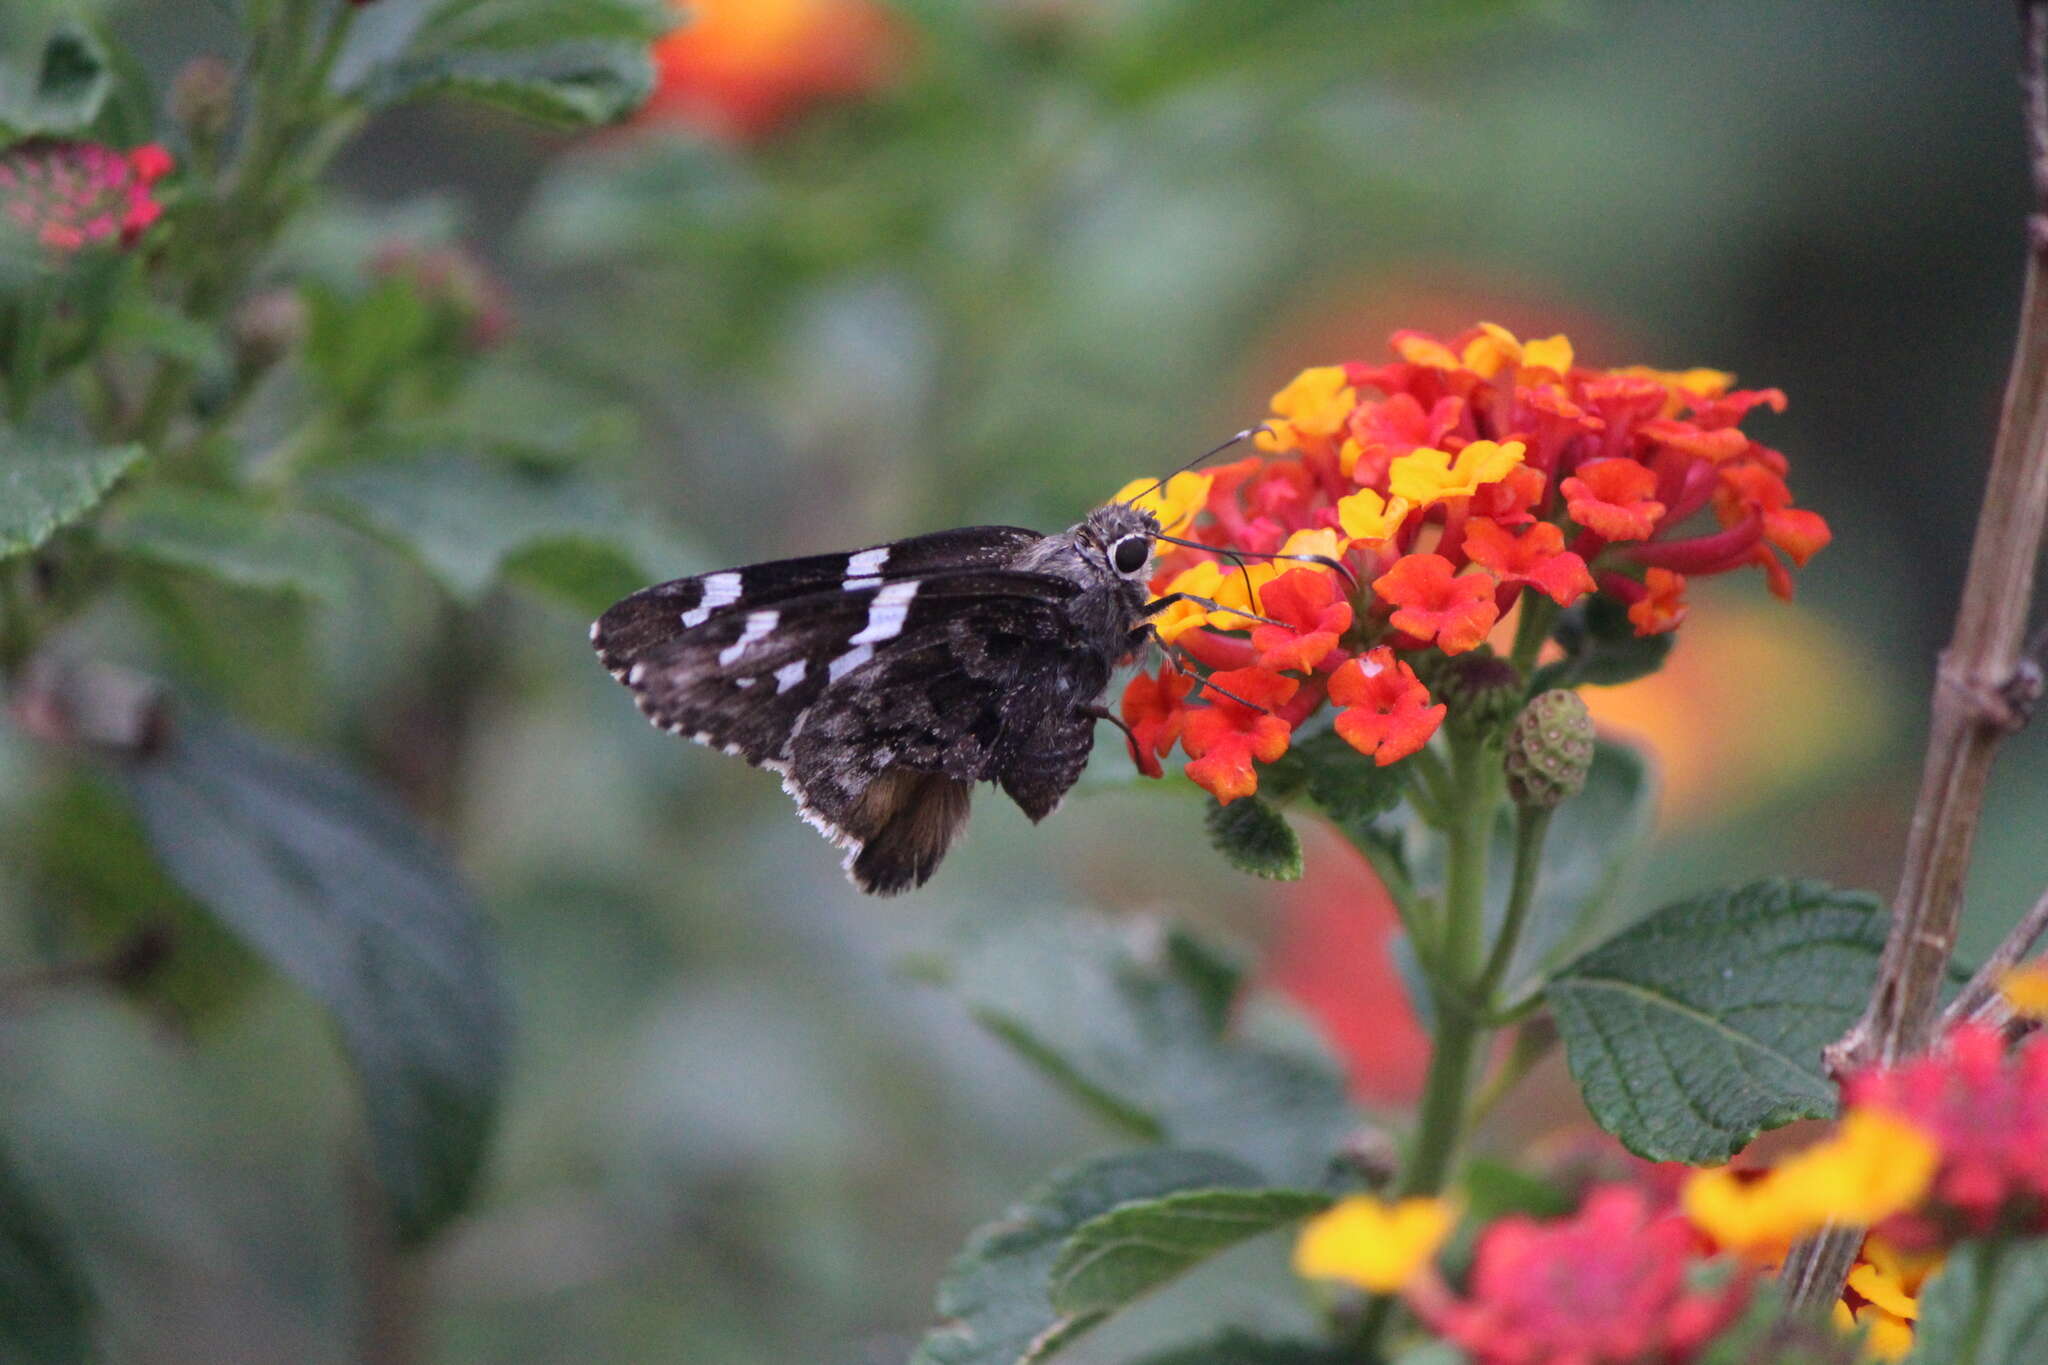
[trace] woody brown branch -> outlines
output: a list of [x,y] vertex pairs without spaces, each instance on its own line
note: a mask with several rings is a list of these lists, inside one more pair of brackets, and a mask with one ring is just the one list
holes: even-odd
[[[2048,501],[2048,0],[2021,0],[2022,94],[2035,202],[2027,221],[2027,265],[2018,335],[1983,501],[1952,639],[1939,657],[1922,782],[1908,837],[1888,938],[1869,1005],[1858,1024],[1827,1052],[1828,1065],[1838,1074],[1874,1062],[1893,1063],[1926,1047],[1933,1033],[1940,990],[1955,945],[1964,883],[1998,741],[2021,725],[2039,688],[2038,667],[2021,657]],[[1794,1251],[1781,1274],[1797,1305],[1821,1304],[1837,1297],[1859,1240],[1847,1230],[1833,1229]]]

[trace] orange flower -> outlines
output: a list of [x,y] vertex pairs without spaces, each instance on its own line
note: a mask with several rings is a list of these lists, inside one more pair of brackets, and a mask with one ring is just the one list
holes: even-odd
[[1121,715],[1135,737],[1135,759],[1143,775],[1156,778],[1164,775],[1158,760],[1171,750],[1181,733],[1186,713],[1183,701],[1196,682],[1192,676],[1169,667],[1162,667],[1156,677],[1141,672],[1130,679],[1121,699]]
[[1688,613],[1689,607],[1684,599],[1685,577],[1666,569],[1653,567],[1646,571],[1644,585],[1646,592],[1641,598],[1629,606],[1627,614],[1639,636],[1650,636],[1674,631]]
[[1490,520],[1473,520],[1467,525],[1463,551],[1472,561],[1493,572],[1502,582],[1531,584],[1562,606],[1568,606],[1580,596],[1596,589],[1594,580],[1582,557],[1564,549],[1562,529],[1549,522],[1536,524],[1519,536]]
[[1342,598],[1333,575],[1327,572],[1304,568],[1289,570],[1260,591],[1262,614],[1287,623],[1283,626],[1255,625],[1251,633],[1252,644],[1259,650],[1260,668],[1311,672],[1337,644],[1339,637],[1350,625],[1353,613],[1350,604]]
[[1292,698],[1299,685],[1296,680],[1263,668],[1245,668],[1215,672],[1209,680],[1215,687],[1205,689],[1207,704],[1190,712],[1183,725],[1182,745],[1194,761],[1187,765],[1187,775],[1225,805],[1257,791],[1257,778],[1252,761],[1273,762],[1288,751],[1290,736],[1289,722],[1269,712]]
[[1449,560],[1438,554],[1411,554],[1404,557],[1371,585],[1380,598],[1395,605],[1391,624],[1406,634],[1424,642],[1434,640],[1446,655],[1464,652],[1481,643],[1498,618],[1493,582],[1483,574],[1458,577]]
[[1437,730],[1448,710],[1443,704],[1431,705],[1428,691],[1409,665],[1396,659],[1390,647],[1381,646],[1340,666],[1329,680],[1330,701],[1344,708],[1335,721],[1336,732],[1361,753],[1373,757],[1377,766],[1387,766],[1423,747]]
[[888,85],[899,75],[909,54],[908,34],[900,20],[873,0],[677,0],[677,7],[690,17],[653,47],[658,83],[642,117],[680,121],[714,136],[740,141],[755,140],[777,129],[805,107],[820,100],[864,95]]
[[1594,459],[1579,466],[1576,474],[1563,480],[1561,486],[1571,518],[1584,528],[1609,540],[1640,540],[1649,537],[1666,508],[1652,497],[1657,487],[1657,477],[1648,467],[1623,458]]

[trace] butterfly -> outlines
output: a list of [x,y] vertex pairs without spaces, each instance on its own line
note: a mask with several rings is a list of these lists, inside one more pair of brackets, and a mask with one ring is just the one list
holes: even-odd
[[[926,883],[967,821],[973,786],[992,782],[1036,823],[1055,811],[1089,760],[1097,720],[1121,721],[1101,703],[1114,671],[1154,638],[1150,618],[1183,599],[1257,623],[1267,618],[1182,592],[1152,598],[1147,585],[1157,542],[1205,547],[1167,534],[1144,502],[1151,489],[1133,500],[1107,503],[1064,532],[1049,535],[1009,526],[962,527],[858,550],[749,565],[649,586],[612,605],[590,629],[599,659],[655,725],[779,774],[803,818],[845,851],[844,867],[857,887],[872,894],[895,894]],[[1195,458],[1185,470],[1254,435],[1253,427]]]
[[1146,589],[1160,522],[1142,506],[1110,502],[1061,534],[994,525],[949,530],[855,551],[756,564],[650,586],[617,602],[592,626],[591,639],[601,661],[654,724],[779,774],[803,817],[846,851],[845,868],[863,892],[891,895],[925,883],[965,824],[974,784],[993,782],[1035,822],[1052,813],[1089,761],[1096,720],[1114,717],[1100,704],[1115,670],[1151,637],[1147,618],[1168,603]]

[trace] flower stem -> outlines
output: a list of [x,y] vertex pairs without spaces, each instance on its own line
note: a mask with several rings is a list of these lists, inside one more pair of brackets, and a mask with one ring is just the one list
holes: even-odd
[[1525,590],[1521,598],[1521,612],[1511,653],[1510,661],[1525,681],[1531,677],[1542,644],[1548,638],[1559,611],[1554,601],[1540,594]]
[[1517,838],[1511,887],[1504,921],[1474,992],[1474,999],[1479,1008],[1492,1012],[1500,1007],[1493,998],[1507,972],[1533,900],[1541,868],[1541,854],[1552,811],[1545,807],[1523,806],[1518,808]]

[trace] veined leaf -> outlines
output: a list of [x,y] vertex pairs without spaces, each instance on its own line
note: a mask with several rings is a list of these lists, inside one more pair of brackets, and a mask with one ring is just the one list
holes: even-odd
[[141,446],[94,447],[30,438],[0,427],[0,558],[28,552],[40,546],[60,529],[82,518],[104,497],[118,478],[144,455]]
[[1630,1150],[1650,1160],[1716,1163],[1729,1159],[1761,1131],[1802,1118],[1830,1118],[1837,1110],[1837,1087],[1822,1065],[1822,1049],[1851,1026],[1864,1009],[1886,934],[1875,899],[1806,881],[1770,880],[1673,904],[1564,970],[1546,989],[1574,1073],[1594,1118]]
[[1112,1313],[1219,1252],[1327,1209],[1333,1196],[1313,1191],[1260,1188],[1210,1188],[1177,1192],[1159,1198],[1126,1203],[1083,1224],[1066,1240],[1050,1273],[1050,1301],[1061,1314],[1071,1317]]
[[341,768],[285,751],[223,720],[179,712],[163,747],[129,760],[121,773],[156,854],[172,877],[258,953],[327,1006],[363,1085],[372,1157],[402,1238],[418,1242],[463,1207],[475,1183],[495,1118],[507,1050],[506,1003],[485,926],[450,865],[391,800]]

